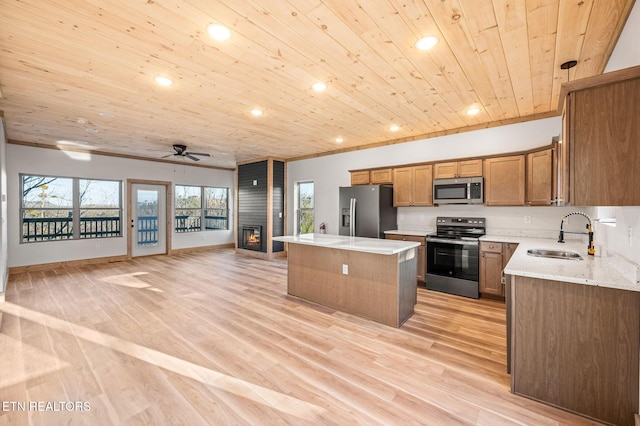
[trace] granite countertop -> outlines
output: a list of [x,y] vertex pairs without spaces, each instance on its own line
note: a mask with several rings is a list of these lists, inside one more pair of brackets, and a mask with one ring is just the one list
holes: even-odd
[[312,234],[303,234],[296,236],[289,236],[273,237],[273,240],[288,243],[301,244],[338,249],[388,255],[397,254],[415,247],[419,247],[420,243],[416,242],[393,240],[335,235],[314,233]]
[[[635,291],[640,291],[640,277],[638,266],[619,257],[610,255],[604,256],[588,256],[587,251],[587,244],[577,240],[569,240],[565,243],[559,243],[554,239],[491,235],[485,235],[479,239],[485,241],[518,243],[519,245],[504,270],[505,274],[590,285]],[[535,257],[527,254],[528,249],[546,249],[576,252],[582,256],[584,260],[572,260]]]

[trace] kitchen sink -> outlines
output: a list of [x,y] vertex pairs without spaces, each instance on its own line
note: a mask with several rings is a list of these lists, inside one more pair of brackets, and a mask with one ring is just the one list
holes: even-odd
[[527,249],[527,255],[538,257],[553,258],[557,259],[576,260],[583,260],[582,256],[577,253],[569,251],[556,250],[544,249]]

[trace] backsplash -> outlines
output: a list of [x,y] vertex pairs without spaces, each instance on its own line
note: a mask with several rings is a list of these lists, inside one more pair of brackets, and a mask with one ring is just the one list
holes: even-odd
[[[448,205],[436,207],[407,207],[398,209],[398,230],[430,233],[435,232],[436,216],[486,217],[486,232],[490,235],[511,236],[558,239],[561,218],[574,211],[582,211],[588,214],[594,222],[594,238],[597,255],[610,257],[612,262],[617,262],[620,270],[633,281],[639,281],[637,265],[640,265],[640,207],[561,207],[492,207],[463,205],[459,206]],[[586,219],[580,216],[571,216],[565,221],[564,230],[572,232],[586,232]],[[579,239],[587,242],[587,234],[565,234],[565,239]],[[615,218],[615,224],[600,223],[598,219]]]

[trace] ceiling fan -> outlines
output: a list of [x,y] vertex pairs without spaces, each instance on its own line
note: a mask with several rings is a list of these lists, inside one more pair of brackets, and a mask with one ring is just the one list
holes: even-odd
[[187,146],[182,144],[174,144],[173,147],[175,153],[167,155],[161,158],[171,157],[171,155],[175,156],[179,156],[186,157],[194,161],[201,161],[196,156],[210,157],[210,154],[206,153],[201,153],[191,152],[187,151]]

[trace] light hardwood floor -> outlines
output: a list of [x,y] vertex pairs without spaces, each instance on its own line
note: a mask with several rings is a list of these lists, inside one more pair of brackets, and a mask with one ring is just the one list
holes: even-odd
[[[3,402],[0,424],[94,424],[179,424],[190,425],[221,424],[385,424],[447,424],[528,424],[533,425],[592,424],[583,418],[510,394],[505,365],[505,311],[503,303],[487,300],[473,300],[419,289],[415,315],[397,329],[286,296],[286,260],[265,261],[236,254],[231,248],[179,255],[150,257],[115,263],[18,274],[10,276],[5,303],[0,304],[0,398]],[[90,411],[55,411],[29,410],[29,403],[83,402]],[[16,403],[25,403],[24,412]]]

